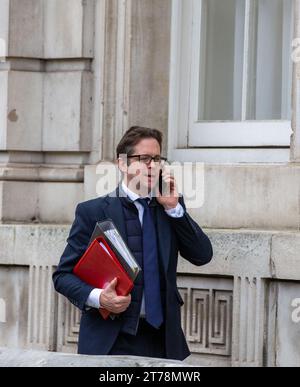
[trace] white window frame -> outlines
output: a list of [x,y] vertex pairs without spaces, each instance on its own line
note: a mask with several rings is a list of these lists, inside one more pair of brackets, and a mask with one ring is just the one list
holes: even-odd
[[[170,83],[169,120],[169,159],[199,160],[210,162],[288,162],[290,157],[290,137],[292,133],[291,121],[282,120],[258,121],[246,121],[248,71],[247,62],[243,65],[242,121],[215,121],[199,122],[198,118],[199,106],[199,82],[194,81],[200,78],[200,52],[201,6],[202,0],[172,0],[171,53]],[[245,35],[248,36],[251,32],[250,17],[253,5],[253,0],[246,0],[246,10]],[[292,75],[292,64],[289,69],[284,68],[285,86]],[[248,58],[249,45],[244,46],[244,56]],[[285,30],[288,34],[290,26],[286,23]]]

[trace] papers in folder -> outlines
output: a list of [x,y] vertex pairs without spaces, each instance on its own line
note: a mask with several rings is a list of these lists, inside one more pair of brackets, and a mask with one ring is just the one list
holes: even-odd
[[125,270],[131,280],[134,281],[138,275],[141,269],[135,259],[113,222],[111,219],[101,222],[97,222],[94,231],[90,240],[90,245],[97,237],[102,236],[113,251],[116,255],[120,263]]
[[[117,294],[124,296],[128,295],[134,286],[134,281],[141,270],[133,255],[122,238],[114,224],[110,219],[102,222],[97,222],[88,247],[86,251],[74,268],[73,271],[81,280],[96,288],[105,288],[107,284],[115,278],[118,279],[116,290]],[[105,320],[109,317],[114,318],[114,315],[104,309],[100,308],[99,312]]]

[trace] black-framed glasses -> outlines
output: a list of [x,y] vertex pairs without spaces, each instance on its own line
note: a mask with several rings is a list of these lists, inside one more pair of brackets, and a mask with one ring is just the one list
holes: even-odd
[[131,156],[127,156],[128,159],[133,158],[137,158],[139,162],[143,163],[144,164],[149,165],[152,161],[153,160],[155,164],[162,164],[167,161],[167,158],[163,157],[162,157],[159,155],[153,156],[153,157],[149,155],[133,155]]

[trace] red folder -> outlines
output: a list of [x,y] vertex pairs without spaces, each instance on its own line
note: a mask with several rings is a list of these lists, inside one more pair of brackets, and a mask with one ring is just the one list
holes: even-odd
[[[97,237],[91,244],[74,268],[73,272],[83,281],[96,288],[105,288],[107,284],[111,282],[115,278],[119,279],[116,286],[116,293],[121,296],[125,296],[129,294],[134,285],[132,281],[118,260],[115,254],[111,249],[103,237]],[[99,310],[102,317],[106,320],[109,316],[110,312],[101,308]],[[100,241],[106,247],[107,251],[100,245]]]

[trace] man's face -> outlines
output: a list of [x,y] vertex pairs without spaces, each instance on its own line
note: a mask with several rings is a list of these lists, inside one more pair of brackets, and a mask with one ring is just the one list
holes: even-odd
[[[128,168],[125,174],[125,180],[127,177],[127,184],[129,188],[136,192],[138,190],[142,196],[152,190],[158,182],[161,165],[153,160],[148,164],[138,160],[140,158],[128,158]],[[134,151],[131,155],[139,155],[160,156],[161,152],[160,146],[157,140],[152,138],[143,139],[135,146]]]

